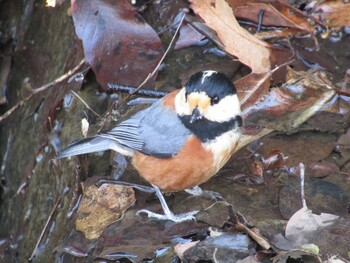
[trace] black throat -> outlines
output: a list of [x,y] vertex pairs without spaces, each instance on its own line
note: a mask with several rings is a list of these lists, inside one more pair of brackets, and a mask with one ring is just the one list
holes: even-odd
[[240,129],[242,126],[242,119],[239,115],[226,122],[219,122],[211,121],[205,118],[203,118],[192,123],[190,123],[191,116],[178,116],[186,128],[188,129],[203,142],[206,142],[214,139],[224,133],[234,129]]

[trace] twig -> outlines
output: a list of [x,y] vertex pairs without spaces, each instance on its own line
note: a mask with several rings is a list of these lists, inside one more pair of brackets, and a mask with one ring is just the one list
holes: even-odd
[[84,58],[78,65],[71,70],[66,73],[53,81],[42,86],[36,89],[33,89],[31,94],[16,104],[2,115],[0,117],[0,123],[8,117],[18,109],[27,101],[33,97],[35,95],[46,90],[51,87],[63,81],[68,78],[69,78],[75,74],[85,62]]
[[271,245],[261,234],[257,233],[251,229],[247,227],[243,224],[239,222],[237,222],[236,227],[237,229],[242,230],[243,230],[254,240],[264,249],[267,250],[271,248]]
[[214,263],[219,263],[219,262],[216,257],[216,255],[218,250],[217,246],[214,250],[213,257]]
[[155,193],[155,189],[152,187],[145,186],[132,183],[125,182],[112,179],[99,179],[95,184],[96,187],[100,187],[103,184],[112,184],[119,185],[123,186],[127,188],[134,188],[140,191],[148,193]]
[[303,208],[307,208],[307,206],[305,196],[305,167],[303,163],[301,163],[299,164],[300,174],[300,178],[301,192],[301,196],[302,204]]
[[101,119],[102,117],[89,106],[77,93],[72,90],[71,91],[84,105],[96,116]]
[[261,27],[265,11],[266,10],[261,9],[260,11],[259,9],[258,18],[258,22],[257,29],[256,33],[259,33],[261,31]]
[[27,260],[32,261],[35,255],[36,251],[39,246],[48,227],[52,220],[52,218],[62,200],[62,196],[58,198],[54,206],[51,211],[49,216],[43,229],[36,244],[30,257],[30,258]]
[[[108,87],[110,90],[117,91],[126,92],[130,94],[135,94],[135,89],[137,88],[133,87],[124,85],[109,83],[108,82]],[[139,95],[142,95],[154,97],[159,97],[157,98],[163,97],[169,93],[165,92],[147,89],[140,89],[136,92],[138,96]]]

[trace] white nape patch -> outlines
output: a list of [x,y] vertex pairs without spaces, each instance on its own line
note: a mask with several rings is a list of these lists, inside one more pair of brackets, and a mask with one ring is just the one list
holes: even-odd
[[205,149],[209,150],[213,153],[213,157],[214,163],[216,167],[216,171],[220,170],[225,164],[231,156],[232,152],[236,146],[236,144],[240,137],[241,133],[240,127],[236,127],[235,129],[228,131],[217,137],[213,140],[211,140],[203,144]]
[[232,95],[227,96],[220,100],[218,104],[210,105],[207,109],[203,114],[204,117],[211,121],[220,122],[225,122],[230,120],[235,117],[241,113],[240,104],[238,98],[236,94]]
[[203,84],[206,78],[212,76],[212,75],[217,73],[217,71],[209,70],[205,71],[203,71],[202,79],[201,80],[201,84]]

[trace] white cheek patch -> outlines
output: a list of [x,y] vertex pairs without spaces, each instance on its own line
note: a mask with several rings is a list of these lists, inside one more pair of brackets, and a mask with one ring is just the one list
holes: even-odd
[[[236,94],[230,95],[220,100],[219,104],[210,105],[202,112],[203,109],[200,109],[203,116],[207,119],[211,121],[218,122],[224,122],[229,121],[237,116],[241,114],[240,105],[238,98]],[[191,115],[193,109],[191,109],[190,105],[186,100],[186,92],[185,88],[182,88],[175,98],[175,109],[177,113],[181,116],[187,115]],[[203,94],[199,93],[198,96]]]
[[178,114],[178,115],[182,116],[186,115],[190,115],[191,114],[191,110],[189,105],[186,100],[186,92],[185,88],[182,88],[176,96],[175,99],[175,109]]
[[204,117],[211,121],[220,122],[225,122],[230,120],[235,117],[241,113],[239,100],[236,94],[232,95],[229,95],[224,98],[217,104],[211,105],[213,106],[208,107],[207,111],[204,112]]

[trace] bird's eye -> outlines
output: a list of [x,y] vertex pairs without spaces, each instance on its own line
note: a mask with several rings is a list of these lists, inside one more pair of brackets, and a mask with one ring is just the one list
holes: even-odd
[[216,96],[211,99],[211,104],[217,104],[219,101],[220,100],[218,96]]

